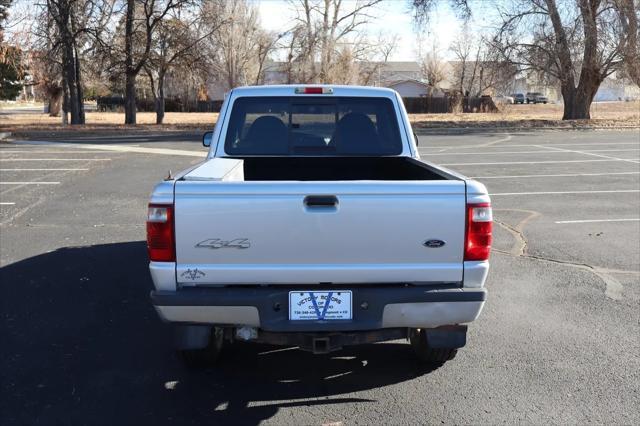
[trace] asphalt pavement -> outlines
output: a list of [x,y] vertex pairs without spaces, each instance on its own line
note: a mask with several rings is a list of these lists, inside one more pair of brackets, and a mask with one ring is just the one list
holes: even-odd
[[419,148],[423,159],[478,178],[491,192],[496,222],[492,267],[487,284],[490,295],[481,317],[469,327],[468,344],[454,360],[437,369],[421,367],[404,341],[356,347],[321,356],[274,346],[236,344],[226,350],[217,369],[198,372],[186,370],[173,353],[169,330],[157,317],[147,297],[152,285],[147,271],[144,223],[148,196],[154,184],[171,170],[178,171],[200,161],[205,153],[198,134],[186,133],[101,135],[83,134],[0,144],[0,336],[0,424],[278,424],[392,424],[597,423],[640,424],[640,131],[550,131],[421,135]]

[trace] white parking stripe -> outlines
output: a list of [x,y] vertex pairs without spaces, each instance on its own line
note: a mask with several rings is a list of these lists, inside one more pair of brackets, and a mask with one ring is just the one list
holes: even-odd
[[[438,153],[430,153],[424,154],[431,156],[447,156],[470,155],[496,155],[519,154],[552,154],[556,153],[560,154],[565,152],[563,151],[558,151],[539,150],[535,151],[516,151],[494,152],[468,152],[460,153],[456,152]],[[634,148],[632,149],[608,150],[593,150],[589,152],[619,152],[636,151],[640,151],[640,149]],[[568,153],[573,151],[567,151]]]
[[11,171],[87,171],[90,169],[88,168],[11,168],[13,169],[0,168],[0,171],[6,171],[4,172]]
[[14,181],[10,182],[0,182],[0,185],[56,185],[61,183],[59,182],[47,182],[43,181],[23,182],[17,182]]
[[472,179],[489,179],[522,178],[531,178],[554,177],[568,177],[591,176],[598,176],[621,175],[636,175],[640,174],[640,172],[610,172],[608,173],[586,173],[564,174],[551,174],[529,175],[514,175],[492,176],[480,176],[472,177]]
[[13,202],[0,202],[0,205],[15,205],[15,203]]
[[14,150],[0,149],[0,153],[38,153],[38,154],[42,153],[65,154],[71,153],[94,154],[106,154],[109,152],[94,150],[96,151],[86,150],[76,150],[78,151],[64,150],[66,149],[55,151],[57,150]]
[[[638,146],[640,143],[636,142],[612,142],[606,143],[590,143],[568,144],[558,144],[554,143],[546,144],[508,144],[501,146],[498,148],[510,147],[528,147],[551,146],[577,146],[581,147],[590,146],[596,146],[603,145],[607,146],[624,145],[634,145]],[[450,149],[473,148],[477,148],[481,146],[481,144],[453,146],[449,145],[439,145],[423,146],[418,149]]]
[[94,158],[27,158],[29,159],[21,158],[0,158],[0,162],[19,161],[111,161],[110,157],[105,159],[103,158],[98,159]]
[[506,196],[529,195],[543,195],[566,194],[586,194],[609,193],[639,193],[640,190],[597,190],[593,191],[560,191],[538,192],[531,192],[509,193],[496,193],[488,194],[491,196]]
[[44,141],[26,141],[20,144],[23,145],[43,145],[52,146],[60,148],[72,148],[76,149],[80,148],[84,148],[92,150],[98,150],[120,152],[168,155],[202,157],[206,157],[208,153],[207,151],[198,151],[158,148],[135,147],[131,146],[102,145],[94,144],[63,143]]
[[551,147],[545,147],[549,149],[555,150],[554,152],[576,153],[577,154],[592,156],[609,159],[629,162],[633,163],[640,164],[640,162],[636,160],[629,159],[625,159],[599,154],[591,153],[583,151],[577,150],[569,150],[561,148]]
[[534,161],[512,162],[491,162],[469,163],[443,163],[439,165],[446,166],[454,166],[477,165],[495,165],[530,164],[546,164],[561,163],[579,163],[602,162],[612,162],[625,161],[620,159],[599,159],[595,160],[564,160],[542,161]]
[[483,147],[489,147],[498,143],[507,142],[512,139],[513,136],[511,135],[507,135],[506,137],[495,140],[478,146]]
[[562,224],[583,223],[587,223],[610,222],[625,222],[640,221],[640,218],[626,218],[624,219],[602,219],[580,220],[557,221],[554,223],[558,224]]

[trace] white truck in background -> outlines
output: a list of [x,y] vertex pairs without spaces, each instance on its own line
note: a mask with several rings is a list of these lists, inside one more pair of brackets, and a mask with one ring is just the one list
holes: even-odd
[[327,353],[348,345],[407,338],[421,361],[440,364],[452,358],[466,342],[467,325],[481,313],[487,294],[484,284],[489,267],[492,226],[491,202],[484,186],[457,173],[420,161],[415,138],[400,96],[393,90],[369,87],[296,85],[234,88],[227,96],[214,131],[206,134],[203,142],[211,148],[205,161],[158,184],[152,193],[148,211],[147,238],[151,274],[155,288],[150,297],[161,318],[175,326],[178,349],[189,366],[214,362],[224,343],[235,339],[295,346],[318,353]]

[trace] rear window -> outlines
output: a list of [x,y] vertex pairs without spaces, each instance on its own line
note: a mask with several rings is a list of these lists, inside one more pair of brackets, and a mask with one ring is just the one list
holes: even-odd
[[225,152],[230,155],[292,155],[296,156],[313,155],[343,156],[394,155],[402,153],[402,143],[393,104],[389,98],[309,97],[241,97],[234,102],[225,139]]

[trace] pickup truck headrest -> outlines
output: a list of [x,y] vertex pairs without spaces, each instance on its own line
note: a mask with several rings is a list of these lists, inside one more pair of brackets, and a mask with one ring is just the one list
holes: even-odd
[[378,151],[380,147],[380,141],[375,126],[369,117],[362,113],[348,113],[338,121],[331,144],[335,144],[337,153],[350,154],[357,154],[374,153]]
[[254,153],[283,154],[288,154],[288,143],[287,138],[288,134],[287,127],[279,118],[272,116],[261,116],[254,121],[249,128],[246,135],[241,142],[241,146],[249,152]]

